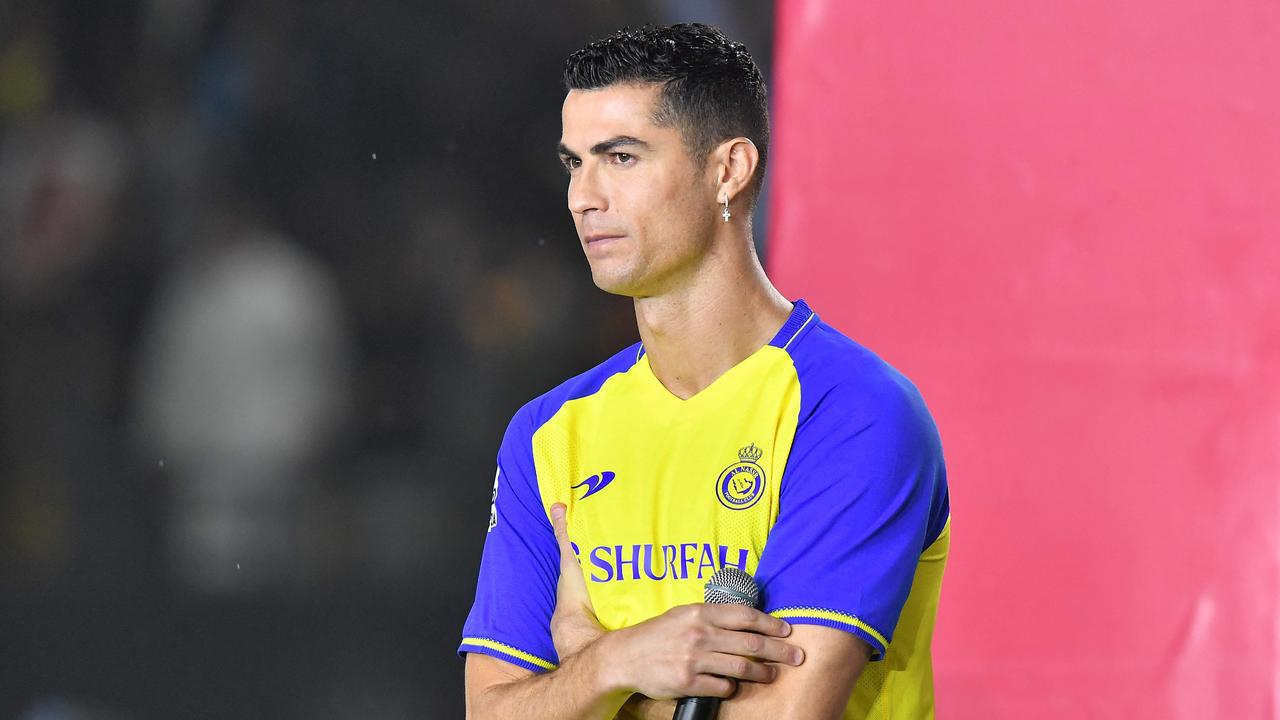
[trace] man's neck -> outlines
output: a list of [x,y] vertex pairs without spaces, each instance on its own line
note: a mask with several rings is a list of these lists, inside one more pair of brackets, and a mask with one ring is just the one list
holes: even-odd
[[775,336],[790,314],[792,305],[768,280],[752,250],[748,249],[726,263],[700,271],[689,285],[664,295],[634,299],[639,332],[655,376],[674,395],[686,400],[708,386],[724,373],[764,346]]

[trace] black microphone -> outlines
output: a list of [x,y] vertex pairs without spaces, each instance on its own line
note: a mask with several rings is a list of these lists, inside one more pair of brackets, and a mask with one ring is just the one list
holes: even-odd
[[[704,602],[711,604],[733,604],[757,608],[759,604],[759,588],[752,576],[735,566],[725,566],[714,573],[705,586],[704,593]],[[722,698],[714,697],[690,697],[679,700],[673,715],[673,720],[715,720]]]

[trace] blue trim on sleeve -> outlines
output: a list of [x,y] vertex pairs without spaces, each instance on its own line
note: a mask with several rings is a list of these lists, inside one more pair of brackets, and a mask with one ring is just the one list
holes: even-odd
[[464,656],[468,653],[476,653],[490,656],[532,671],[536,673],[544,673],[555,669],[557,665],[553,662],[502,643],[491,641],[483,641],[477,642],[469,638],[463,640],[459,647],[457,652],[459,656]]
[[850,633],[858,637],[868,644],[871,650],[869,661],[875,662],[882,660],[887,650],[886,646],[878,639],[862,628],[853,624],[826,618],[799,616],[787,617],[788,624],[795,625],[811,625],[827,627]]

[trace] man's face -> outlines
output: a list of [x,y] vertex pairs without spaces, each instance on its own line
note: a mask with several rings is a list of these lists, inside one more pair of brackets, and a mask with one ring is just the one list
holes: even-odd
[[560,156],[569,172],[568,205],[597,286],[611,293],[640,297],[668,292],[697,270],[711,243],[716,216],[714,179],[688,156],[677,128],[657,126],[651,119],[662,89],[657,85],[627,84],[592,90],[570,90],[563,104]]

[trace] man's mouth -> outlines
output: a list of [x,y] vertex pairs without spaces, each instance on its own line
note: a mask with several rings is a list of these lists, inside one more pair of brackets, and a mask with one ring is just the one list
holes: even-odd
[[589,245],[624,237],[624,235],[618,234],[602,233],[588,234],[583,238],[584,242]]

